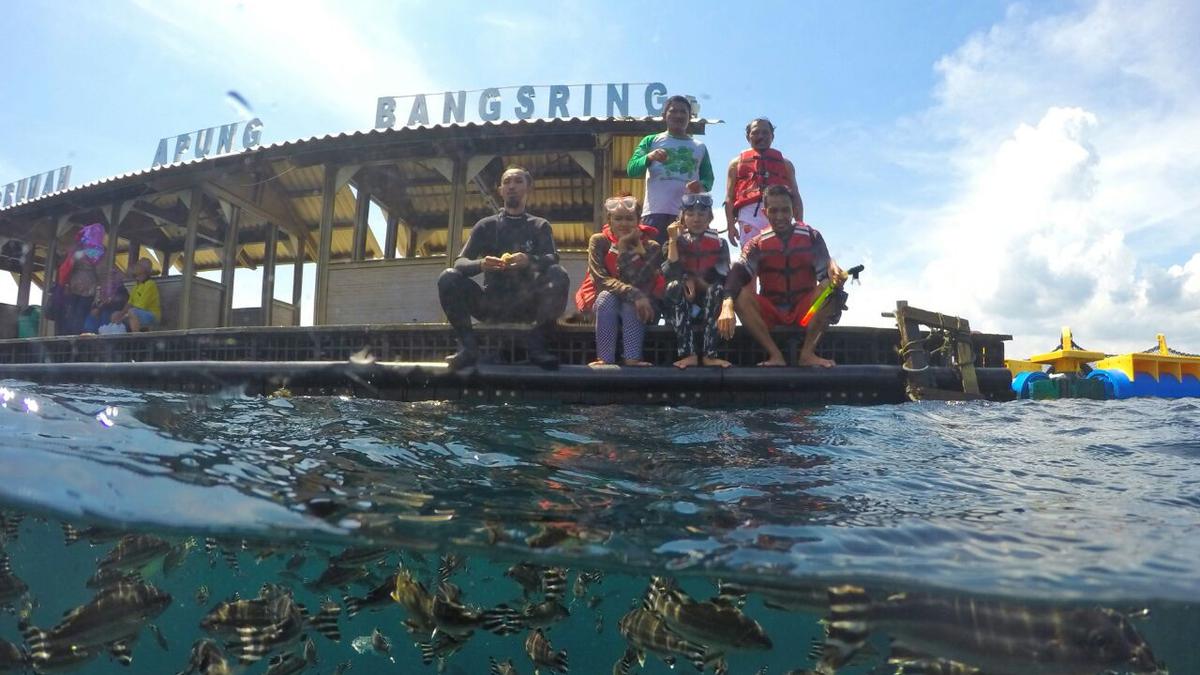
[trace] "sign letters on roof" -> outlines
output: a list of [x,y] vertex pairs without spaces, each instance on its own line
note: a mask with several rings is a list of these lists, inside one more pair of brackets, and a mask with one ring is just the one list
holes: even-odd
[[4,185],[0,192],[0,208],[7,208],[52,192],[66,189],[69,185],[71,166],[67,165],[57,169],[35,175]]
[[[436,124],[497,121],[510,115],[519,120],[526,120],[534,117],[555,118],[604,116],[609,117],[629,117],[632,106],[636,112],[651,116],[661,115],[668,89],[662,82],[632,84],[628,83],[528,85],[465,91],[378,97],[374,128],[381,129]],[[690,97],[693,103],[693,116],[698,114],[700,104]]]
[[[152,167],[184,161],[190,151],[194,159],[216,156],[232,152],[234,142],[240,122],[233,122],[217,127],[212,127],[161,139],[157,147]],[[261,131],[264,124],[257,117],[246,122],[241,135],[242,149],[247,150],[257,147],[261,144]],[[173,138],[175,142],[174,153],[169,153],[169,144]]]

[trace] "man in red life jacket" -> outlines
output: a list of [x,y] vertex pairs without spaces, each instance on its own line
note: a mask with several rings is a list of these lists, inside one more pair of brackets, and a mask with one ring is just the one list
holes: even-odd
[[746,125],[746,137],[751,147],[732,160],[728,169],[725,208],[729,239],[735,245],[743,245],[755,236],[769,228],[768,219],[762,207],[762,192],[771,185],[784,185],[790,189],[792,196],[793,213],[796,220],[803,222],[803,205],[797,185],[793,163],[784,158],[779,151],[771,147],[774,139],[774,128],[771,122],[764,118],[757,118]]
[[[815,348],[827,326],[838,321],[847,295],[841,289],[848,275],[831,259],[823,237],[815,229],[793,219],[793,196],[785,185],[773,185],[764,190],[763,205],[772,228],[745,243],[740,261],[734,264],[727,280],[725,297],[717,323],[720,334],[727,339],[733,336],[736,315],[750,334],[769,355],[759,366],[785,366],[786,360],[770,334],[771,327],[798,325],[825,284],[833,283],[838,289],[815,315],[808,326],[797,366],[833,367],[834,362],[815,355]],[[757,276],[761,292],[754,292],[753,281]]]

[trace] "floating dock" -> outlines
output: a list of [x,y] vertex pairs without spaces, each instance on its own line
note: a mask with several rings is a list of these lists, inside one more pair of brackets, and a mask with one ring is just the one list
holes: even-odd
[[[455,348],[453,334],[445,324],[298,327],[294,328],[228,328],[117,335],[0,340],[0,377],[46,382],[83,383],[204,392],[238,387],[250,394],[270,394],[284,388],[293,394],[345,395],[396,400],[545,401],[594,404],[631,403],[710,405],[766,405],[792,403],[881,404],[908,401],[908,372],[899,360],[897,329],[833,326],[825,336],[820,353],[839,362],[833,369],[752,367],[763,355],[746,335],[738,334],[721,353],[738,367],[677,369],[667,365],[645,368],[587,367],[594,354],[594,328],[586,325],[560,325],[548,345],[564,362],[558,370],[548,371],[522,364],[524,326],[481,326],[478,331],[482,348],[495,362],[452,373],[440,359]],[[1011,400],[1010,373],[1003,365],[1005,335],[975,334],[976,374],[982,399]],[[648,328],[644,356],[657,363],[670,364],[674,359],[674,335],[666,326]],[[933,363],[923,372],[939,390],[961,389],[959,368]],[[786,357],[794,363],[803,339],[802,329],[777,329],[774,334]]]

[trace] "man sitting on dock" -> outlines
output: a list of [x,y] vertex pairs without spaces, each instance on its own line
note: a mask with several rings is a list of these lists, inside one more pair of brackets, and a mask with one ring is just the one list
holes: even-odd
[[[793,218],[793,194],[786,185],[772,185],[765,190],[762,204],[772,228],[745,243],[740,261],[734,264],[726,282],[726,291],[718,321],[718,331],[726,340],[733,336],[736,315],[758,344],[767,351],[768,357],[760,366],[787,366],[785,358],[770,334],[770,328],[780,325],[797,327],[825,285],[832,283],[840,289],[848,275],[831,259],[823,238],[818,231]],[[799,366],[833,367],[834,361],[816,356],[815,348],[826,327],[838,320],[846,298],[845,291],[838,290],[813,317],[807,328],[799,358]],[[753,281],[757,277],[761,292],[754,292]]]
[[[533,321],[534,325],[527,337],[527,352],[530,363],[549,369],[557,368],[558,358],[545,350],[546,337],[565,308],[569,290],[569,276],[560,265],[549,221],[526,213],[526,203],[533,184],[531,173],[520,167],[508,167],[501,176],[499,190],[505,206],[500,213],[478,220],[453,267],[444,271],[437,280],[440,304],[459,340],[459,350],[446,359],[453,370],[475,364],[479,358],[478,344],[472,325],[472,317],[485,322]],[[480,273],[484,274],[482,287],[470,278]]]

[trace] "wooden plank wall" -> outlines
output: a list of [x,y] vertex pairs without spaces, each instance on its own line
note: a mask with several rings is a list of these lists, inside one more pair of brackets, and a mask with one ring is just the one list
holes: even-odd
[[[333,263],[329,270],[328,325],[441,322],[445,320],[438,303],[436,284],[437,277],[449,264],[445,257],[434,258],[367,261],[359,263]],[[562,254],[562,263],[571,278],[571,295],[568,301],[568,310],[572,309],[574,293],[582,281],[586,268],[586,254],[580,253]]]

